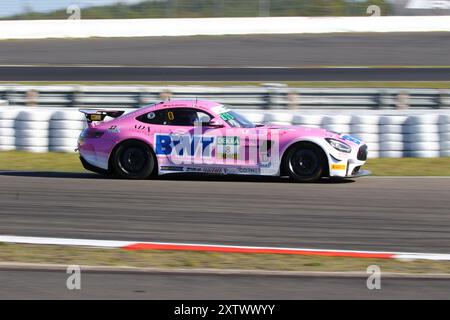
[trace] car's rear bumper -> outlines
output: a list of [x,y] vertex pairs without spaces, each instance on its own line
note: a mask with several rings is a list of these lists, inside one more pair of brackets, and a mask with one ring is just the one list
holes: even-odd
[[79,156],[80,160],[83,166],[86,170],[101,174],[109,174],[109,171],[95,166],[86,161],[82,156]]

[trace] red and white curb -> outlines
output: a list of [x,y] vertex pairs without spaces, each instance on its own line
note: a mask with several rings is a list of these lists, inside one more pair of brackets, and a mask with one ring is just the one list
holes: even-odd
[[177,243],[143,242],[119,241],[97,240],[58,238],[31,237],[11,236],[0,236],[0,243],[7,243],[46,245],[75,246],[105,248],[112,248],[128,250],[156,250],[179,251],[197,251],[210,252],[233,253],[254,253],[296,255],[338,257],[365,258],[386,259],[421,260],[450,261],[450,254],[390,252],[365,251],[343,250],[332,250],[316,249],[294,248],[264,247],[242,246],[215,245],[199,244]]

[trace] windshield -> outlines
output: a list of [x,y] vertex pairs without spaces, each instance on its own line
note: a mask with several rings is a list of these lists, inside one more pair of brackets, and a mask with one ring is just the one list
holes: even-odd
[[237,112],[230,110],[225,111],[227,112],[220,113],[220,116],[222,120],[223,120],[232,127],[245,128],[253,128],[256,126],[252,122],[247,119],[242,115],[237,113]]

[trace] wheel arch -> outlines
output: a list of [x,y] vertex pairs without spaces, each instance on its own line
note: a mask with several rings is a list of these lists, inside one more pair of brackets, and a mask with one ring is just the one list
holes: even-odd
[[117,143],[116,144],[113,148],[109,155],[108,164],[108,171],[112,171],[112,164],[113,156],[119,147],[123,144],[129,142],[137,142],[145,144],[151,151],[154,155],[154,156],[156,163],[156,170],[155,174],[158,175],[159,173],[159,166],[155,151],[152,145],[146,141],[142,139],[136,138],[129,138],[121,141]]
[[286,156],[292,149],[298,147],[303,146],[317,149],[322,155],[325,161],[326,161],[324,169],[324,175],[322,176],[328,177],[330,173],[329,172],[329,158],[325,149],[321,145],[314,141],[308,140],[300,140],[292,143],[286,147],[283,153],[282,154],[280,164],[280,175],[282,176],[286,174],[287,174],[286,169],[284,166]]

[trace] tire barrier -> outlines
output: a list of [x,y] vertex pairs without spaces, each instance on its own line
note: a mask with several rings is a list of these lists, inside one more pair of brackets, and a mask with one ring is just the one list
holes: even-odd
[[51,112],[44,109],[38,112],[30,110],[27,110],[19,112],[16,118],[15,127],[15,143],[17,150],[36,152],[48,152],[49,141],[48,140],[49,121],[51,116]]
[[404,130],[404,152],[406,157],[418,157],[422,158],[439,157],[440,153],[439,132],[439,127],[438,123],[439,119],[439,115],[435,114],[426,114],[421,116],[415,115],[411,116],[405,121]]
[[58,111],[54,112],[50,120],[49,131],[49,150],[53,152],[73,152],[77,147],[77,139],[81,132],[86,126],[86,121],[82,113],[75,111]]
[[241,112],[247,119],[253,122],[253,123],[260,124],[264,123],[265,114],[260,112]]
[[402,142],[403,140],[403,134],[399,133],[382,133],[380,134],[379,135],[379,139],[380,141],[393,142]]
[[439,118],[439,130],[440,152],[440,156],[445,157],[449,157],[450,155],[450,115],[441,115]]
[[380,117],[375,115],[369,115],[365,116],[352,116],[350,123],[350,133],[357,138],[365,141],[368,147],[369,153],[369,158],[375,158],[379,157],[380,147],[379,129],[379,125]]
[[19,111],[14,109],[0,109],[0,151],[8,151],[16,149],[15,142],[15,120]]
[[[450,113],[421,115],[416,113],[399,115],[379,112],[375,114],[359,115],[335,114],[331,111],[327,114],[312,112],[305,114],[299,114],[295,111],[281,111],[277,113],[273,111],[261,112],[257,110],[244,110],[240,112],[255,123],[268,123],[282,126],[293,125],[300,125],[312,127],[321,127],[339,133],[347,133],[367,142],[370,158],[381,157],[393,158],[408,157],[429,157],[450,156]],[[35,108],[5,107],[0,112],[0,151],[11,150],[20,150],[34,152],[73,152],[77,146],[77,139],[82,130],[87,126],[83,115],[76,110]]]
[[381,116],[379,120],[380,144],[380,152],[379,156],[385,158],[400,158],[405,156],[404,151],[404,126],[409,117],[401,115],[391,115],[389,116]]
[[289,113],[269,113],[271,114],[267,114],[264,118],[264,122],[269,123],[271,123],[277,125],[291,125],[293,121],[293,115]]
[[393,151],[383,150],[379,152],[379,157],[382,158],[400,158],[404,157],[404,152],[402,151]]
[[294,115],[293,120],[293,124],[296,125],[301,125],[310,127],[315,128],[321,127],[323,115]]

